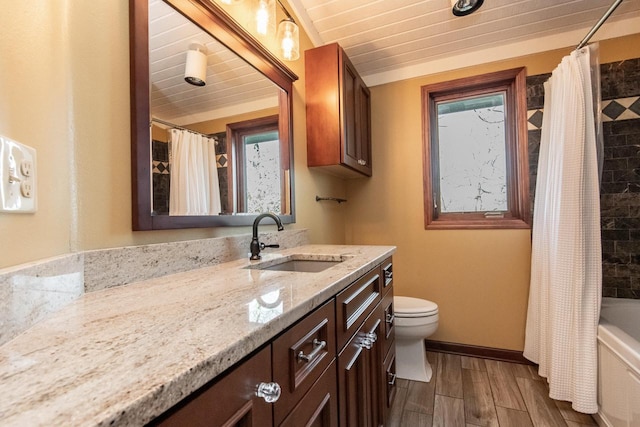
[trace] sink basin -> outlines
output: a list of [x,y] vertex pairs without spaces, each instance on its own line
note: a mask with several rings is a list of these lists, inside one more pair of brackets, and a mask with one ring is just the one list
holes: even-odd
[[252,269],[278,271],[287,271],[313,273],[320,272],[332,267],[344,261],[346,259],[340,256],[297,255],[293,255],[278,259],[264,262],[246,267]]

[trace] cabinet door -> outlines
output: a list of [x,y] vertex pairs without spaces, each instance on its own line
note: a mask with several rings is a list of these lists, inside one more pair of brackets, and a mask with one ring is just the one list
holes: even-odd
[[223,377],[197,391],[184,401],[150,424],[160,426],[185,426],[196,427],[200,426],[249,427],[257,427],[272,426],[272,405],[256,395],[257,385],[263,382],[268,383],[271,379],[271,347],[268,346],[235,368]]
[[338,409],[336,365],[334,361],[311,388],[304,396],[293,410],[289,414],[280,427],[297,427],[301,426],[314,427],[338,427]]
[[391,409],[392,404],[396,393],[396,354],[394,346],[387,355],[383,364],[383,369],[382,398],[382,415],[383,421],[386,421]]
[[341,78],[342,96],[342,121],[341,125],[342,131],[342,162],[347,165],[355,169],[360,169],[359,159],[359,143],[358,138],[359,134],[358,125],[358,117],[360,113],[357,103],[359,96],[359,78],[356,70],[344,53],[341,57],[342,61],[342,74]]
[[340,402],[340,426],[357,426],[370,427],[383,425],[383,413],[381,405],[382,400],[381,391],[383,386],[382,369],[382,340],[375,339],[383,334],[382,323],[379,317],[379,311],[377,308],[367,319],[341,353],[338,359],[338,379]]
[[362,80],[358,76],[356,91],[356,140],[355,144],[356,148],[356,156],[359,170],[369,176],[372,175],[371,143],[370,92]]
[[341,78],[342,90],[342,132],[343,136],[342,147],[342,162],[352,168],[366,175],[371,176],[371,152],[370,111],[370,92],[346,55],[342,51],[342,74]]

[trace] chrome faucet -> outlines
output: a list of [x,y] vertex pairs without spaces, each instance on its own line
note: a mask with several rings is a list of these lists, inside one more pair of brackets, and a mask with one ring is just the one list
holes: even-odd
[[252,240],[250,246],[251,255],[250,256],[250,260],[257,260],[261,259],[260,252],[263,249],[267,247],[272,248],[279,248],[278,244],[265,245],[264,243],[260,243],[258,239],[258,225],[263,218],[268,217],[274,220],[277,226],[278,231],[285,230],[280,219],[278,216],[272,213],[264,213],[257,216],[253,223],[253,229]]

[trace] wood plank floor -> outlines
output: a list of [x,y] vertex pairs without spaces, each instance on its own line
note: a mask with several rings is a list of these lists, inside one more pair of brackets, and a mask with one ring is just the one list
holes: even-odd
[[399,379],[396,397],[389,418],[387,427],[471,427],[475,426],[524,427],[571,427],[598,426],[591,416],[575,412],[571,407],[570,403],[552,400],[548,396],[547,382],[537,374],[534,366],[433,352],[426,352],[434,372],[432,380],[428,383],[409,381]]

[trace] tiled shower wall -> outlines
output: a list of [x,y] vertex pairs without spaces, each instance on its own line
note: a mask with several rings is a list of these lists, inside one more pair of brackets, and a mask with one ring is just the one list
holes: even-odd
[[[601,191],[601,223],[603,275],[603,296],[640,299],[640,58],[601,65],[602,112],[604,143],[604,161]],[[543,84],[551,74],[533,76],[527,77],[527,88],[529,127],[528,137],[531,181],[531,198],[534,196],[544,97]]]
[[[168,143],[162,141],[152,140],[152,160],[153,168],[152,173],[153,195],[153,210],[154,214],[165,215],[169,213],[170,177],[169,154]],[[226,132],[222,132],[211,135],[219,141],[216,144],[216,157],[221,199],[221,206],[222,212],[231,212],[229,205],[228,167],[228,162],[226,138]]]

